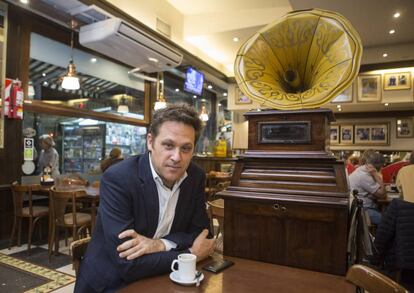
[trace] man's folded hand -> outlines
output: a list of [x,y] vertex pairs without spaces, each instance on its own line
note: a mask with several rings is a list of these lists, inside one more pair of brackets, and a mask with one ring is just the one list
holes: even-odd
[[118,250],[120,258],[126,258],[127,260],[131,260],[139,257],[143,255],[163,251],[165,251],[165,245],[161,240],[157,239],[151,239],[141,235],[134,231],[135,230],[130,229],[122,232],[118,237],[121,239],[130,238],[117,247],[117,252]]
[[215,239],[209,239],[207,238],[208,234],[208,230],[204,229],[197,237],[194,241],[192,246],[190,249],[191,253],[196,255],[197,257],[197,261],[200,261],[206,258],[214,252],[215,243]]

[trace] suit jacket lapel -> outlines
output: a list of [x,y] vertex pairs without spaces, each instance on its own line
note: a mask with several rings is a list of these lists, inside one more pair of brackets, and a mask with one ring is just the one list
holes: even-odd
[[149,162],[149,155],[147,152],[139,161],[139,178],[141,181],[142,196],[144,197],[145,207],[142,207],[145,211],[148,223],[148,233],[147,237],[153,237],[156,231],[158,225],[159,209],[159,202],[158,193],[155,182],[153,178]]

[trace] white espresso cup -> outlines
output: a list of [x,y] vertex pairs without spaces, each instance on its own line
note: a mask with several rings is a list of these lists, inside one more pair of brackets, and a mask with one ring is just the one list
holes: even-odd
[[[186,253],[178,255],[178,259],[176,259],[172,262],[171,266],[171,270],[175,272],[178,272],[178,277],[183,281],[191,281],[195,279],[196,269],[196,255],[188,253]],[[177,263],[178,269],[175,268]]]

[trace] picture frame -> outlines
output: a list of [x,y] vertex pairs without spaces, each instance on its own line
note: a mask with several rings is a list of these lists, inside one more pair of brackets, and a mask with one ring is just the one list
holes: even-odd
[[355,144],[363,144],[370,143],[371,135],[371,129],[369,125],[355,125]]
[[236,105],[252,104],[252,100],[240,90],[241,89],[237,87],[236,89],[235,102]]
[[339,144],[339,135],[340,137],[339,129],[339,125],[331,125],[330,128],[330,145]]
[[389,145],[389,123],[380,123],[378,124],[370,125],[370,138],[369,142],[370,144],[379,145]]
[[396,137],[399,138],[409,138],[414,137],[413,124],[413,118],[397,118],[396,121]]
[[411,72],[400,72],[396,73],[385,73],[384,76],[384,80],[383,84],[384,86],[384,90],[388,91],[391,90],[402,90],[411,89]]
[[358,93],[357,98],[359,102],[374,102],[381,101],[381,75],[362,75],[358,76]]
[[353,100],[353,83],[352,85],[343,91],[336,97],[330,102],[332,103],[351,103]]
[[354,135],[353,130],[353,125],[341,125],[340,128],[340,143],[343,144],[353,144]]

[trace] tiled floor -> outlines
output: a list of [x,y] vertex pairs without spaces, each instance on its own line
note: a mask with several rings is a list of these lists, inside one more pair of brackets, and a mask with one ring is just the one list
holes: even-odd
[[[24,261],[61,272],[75,277],[75,273],[72,268],[71,259],[69,255],[69,248],[65,244],[64,239],[60,244],[59,255],[55,256],[53,255],[49,264],[48,255],[47,244],[41,245],[32,245],[30,256],[27,252],[27,245],[25,244],[20,247],[15,246],[10,249],[6,248],[0,250],[0,253],[6,255],[23,260]],[[46,279],[44,280],[31,274],[5,266],[0,264],[0,292],[16,293],[25,291],[48,282]],[[74,289],[74,282],[70,284],[58,289],[52,292],[67,293],[71,293]]]

